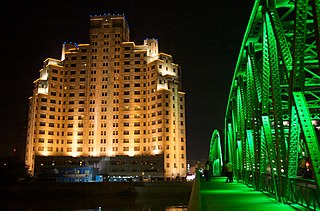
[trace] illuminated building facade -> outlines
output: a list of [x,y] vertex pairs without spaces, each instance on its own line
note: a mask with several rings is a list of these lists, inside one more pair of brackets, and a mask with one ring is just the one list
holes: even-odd
[[137,45],[129,40],[129,29],[124,15],[104,15],[90,17],[90,44],[83,44],[67,43],[63,44],[61,60],[49,58],[45,60],[38,79],[34,82],[35,86],[33,94],[30,100],[26,152],[25,160],[30,172],[34,174],[36,157],[109,157],[162,156],[163,172],[164,177],[186,176],[186,142],[185,119],[185,93],[181,91],[180,68],[177,64],[173,63],[172,56],[167,54],[158,52],[158,41],[154,39],[145,39],[142,45]]

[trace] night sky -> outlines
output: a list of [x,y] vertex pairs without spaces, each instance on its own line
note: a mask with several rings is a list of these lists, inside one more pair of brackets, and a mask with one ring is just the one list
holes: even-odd
[[49,57],[60,59],[62,42],[88,43],[89,35],[89,16],[107,13],[116,14],[124,14],[129,24],[131,40],[140,46],[145,38],[154,38],[158,39],[160,51],[172,55],[174,62],[182,66],[182,76],[183,90],[186,94],[187,146],[188,159],[197,160],[208,156],[210,138],[213,130],[218,129],[223,130],[226,105],[234,71],[243,38],[254,2],[254,0],[239,1],[231,0],[220,1],[216,0],[196,1],[165,0],[161,1],[128,0],[100,1],[96,0],[30,1],[11,1],[1,4],[1,60],[0,95],[1,99],[0,120],[0,157],[13,155],[13,148],[17,148],[17,154],[23,156],[24,152],[28,113],[28,98],[32,96],[33,86],[33,81],[37,79],[44,60]]

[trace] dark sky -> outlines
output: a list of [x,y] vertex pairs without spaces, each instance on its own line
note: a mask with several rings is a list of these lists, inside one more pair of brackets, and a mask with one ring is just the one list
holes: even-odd
[[131,40],[140,45],[145,38],[154,38],[158,39],[160,51],[173,55],[174,61],[182,67],[183,88],[186,93],[187,145],[188,159],[196,159],[207,158],[211,135],[214,129],[219,129],[223,130],[225,109],[235,66],[242,41],[251,12],[254,0],[239,1],[231,0],[220,1],[216,0],[187,0],[183,1],[177,0],[146,1],[142,0],[74,0],[54,1],[50,0],[30,1],[11,1],[1,4],[1,58],[0,97],[1,101],[0,118],[0,157],[11,155],[13,148],[17,148],[18,154],[24,155],[25,138],[27,124],[28,98],[32,95],[33,81],[37,79],[44,60],[49,57],[59,59],[62,42],[88,43],[89,33],[89,16],[104,13],[125,14],[131,31]]

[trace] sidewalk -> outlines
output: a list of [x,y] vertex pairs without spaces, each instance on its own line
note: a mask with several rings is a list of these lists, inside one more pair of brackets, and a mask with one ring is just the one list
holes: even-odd
[[275,211],[279,210],[283,211],[296,210],[300,210],[284,204],[278,202],[273,198],[265,195],[261,192],[253,190],[245,185],[236,181],[232,183],[225,183],[226,177],[214,177],[208,182],[201,180],[200,184],[201,204],[201,210],[203,211],[238,210],[236,211],[242,210],[251,211],[249,210],[260,211]]

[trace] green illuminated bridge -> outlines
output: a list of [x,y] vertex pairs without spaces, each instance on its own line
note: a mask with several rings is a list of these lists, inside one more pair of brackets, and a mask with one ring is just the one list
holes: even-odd
[[[223,175],[224,164],[228,160],[233,163],[234,183],[226,183],[222,177],[213,177],[210,182],[196,180],[190,202],[190,210],[227,210],[241,207],[245,210],[264,210],[264,204],[271,203],[279,208],[270,206],[268,210],[293,210],[293,206],[299,205],[312,210],[320,210],[320,196],[319,192],[320,178],[320,149],[319,145],[320,135],[320,0],[256,0],[252,12],[244,37],[235,69],[225,116],[225,127],[223,131],[215,131],[212,136],[209,159],[213,165],[212,174],[216,176]],[[272,202],[252,203],[256,200],[267,195]]]

